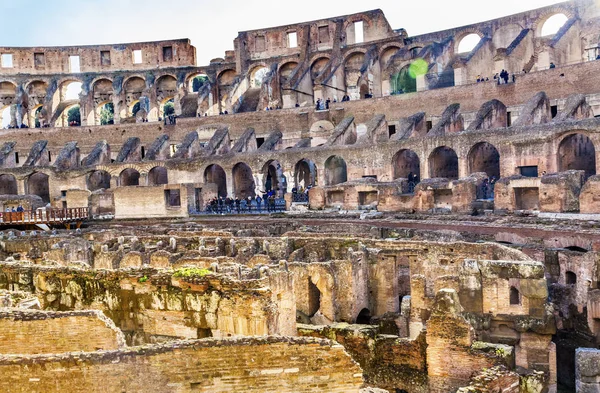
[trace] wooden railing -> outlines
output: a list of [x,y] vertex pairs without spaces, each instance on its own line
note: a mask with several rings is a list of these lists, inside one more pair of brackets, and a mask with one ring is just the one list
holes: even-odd
[[0,225],[13,224],[41,224],[64,223],[87,220],[89,217],[89,208],[85,207],[79,208],[53,209],[41,208],[33,211],[11,212],[0,212]]

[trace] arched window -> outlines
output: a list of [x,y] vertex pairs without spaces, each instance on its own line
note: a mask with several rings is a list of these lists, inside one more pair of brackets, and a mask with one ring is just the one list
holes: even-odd
[[358,324],[369,324],[371,319],[371,314],[369,309],[365,308],[363,308],[357,317],[356,322]]
[[457,53],[462,54],[466,53],[470,53],[478,45],[481,40],[481,38],[478,34],[472,33],[465,36],[465,37],[461,39],[458,45],[458,49]]
[[446,178],[451,180],[458,179],[458,158],[456,152],[452,149],[446,146],[441,146],[434,150],[429,157],[429,172],[431,178]]
[[468,155],[469,169],[469,173],[473,173],[484,172],[490,177],[500,178],[500,155],[497,149],[491,144],[487,142],[482,142],[473,146]]
[[573,134],[564,138],[561,142],[558,149],[558,163],[559,171],[576,170],[584,170],[586,178],[596,174],[596,157],[594,145],[590,138],[583,134]]
[[577,282],[577,276],[574,272],[570,271],[567,271],[565,275],[565,281],[567,285],[575,285]]
[[12,175],[8,174],[0,175],[0,195],[17,195],[18,191],[17,190],[17,183],[16,178]]
[[547,19],[544,23],[541,30],[541,36],[543,37],[555,35],[564,25],[568,21],[568,17],[561,13],[552,16]]
[[151,169],[148,174],[148,186],[163,185],[168,184],[168,176],[167,169],[159,166]]
[[218,197],[227,197],[227,187],[226,174],[224,170],[221,166],[214,164],[208,166],[205,170],[204,175],[204,182],[208,184],[217,184]]
[[393,170],[393,179],[404,178],[408,178],[411,173],[419,178],[420,178],[420,161],[418,155],[413,151],[408,149],[404,149],[397,152],[394,156],[392,160]]
[[330,156],[325,163],[325,181],[326,185],[334,185],[346,182],[347,180],[347,168],[346,163],[342,157],[338,156]]
[[232,171],[234,191],[235,197],[242,198],[247,198],[248,196],[255,197],[255,182],[253,176],[252,170],[247,164],[240,162],[234,166]]
[[139,186],[139,182],[140,174],[137,170],[130,168],[128,168],[121,172],[120,176],[119,177],[120,183],[119,181],[121,187],[128,186]]

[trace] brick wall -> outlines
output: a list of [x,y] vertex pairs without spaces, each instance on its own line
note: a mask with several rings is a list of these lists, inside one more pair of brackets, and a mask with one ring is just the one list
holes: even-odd
[[69,312],[64,313],[37,311],[1,311],[0,316],[0,354],[34,354],[57,353],[83,351],[114,350],[124,346],[124,336],[107,317],[97,311]]
[[200,392],[221,393],[238,392],[255,393],[274,392],[283,393],[300,392],[357,393],[363,382],[361,369],[345,352],[343,347],[326,340],[303,338],[268,337],[263,339],[253,338],[218,340],[211,339],[142,347],[119,351],[52,356],[8,358],[0,356],[0,391],[8,393],[15,392],[146,392]]

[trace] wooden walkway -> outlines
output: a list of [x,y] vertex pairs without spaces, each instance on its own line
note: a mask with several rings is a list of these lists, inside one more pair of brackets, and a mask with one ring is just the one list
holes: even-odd
[[0,227],[5,226],[30,225],[36,225],[41,227],[45,225],[48,227],[59,225],[63,225],[69,228],[74,224],[78,229],[82,222],[89,219],[89,208],[73,208],[59,209],[41,208],[33,211],[13,212],[0,212]]

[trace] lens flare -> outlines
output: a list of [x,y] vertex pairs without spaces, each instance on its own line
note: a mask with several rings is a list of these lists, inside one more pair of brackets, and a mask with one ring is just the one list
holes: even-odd
[[416,59],[409,67],[409,74],[411,78],[415,79],[419,76],[425,75],[427,73],[428,69],[428,64],[425,60],[421,59]]

